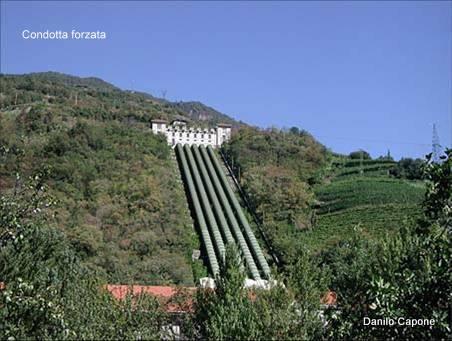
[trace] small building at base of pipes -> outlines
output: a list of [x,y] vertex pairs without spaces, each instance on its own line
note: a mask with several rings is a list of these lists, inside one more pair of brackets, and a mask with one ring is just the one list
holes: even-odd
[[161,340],[184,340],[186,338],[182,329],[185,314],[194,314],[194,300],[197,288],[193,287],[152,286],[132,285],[113,285],[109,284],[104,287],[109,292],[118,300],[124,300],[129,294],[132,298],[136,298],[142,295],[147,294],[155,298],[159,304],[160,308],[167,314],[166,318],[161,326]]
[[[145,294],[150,295],[157,299],[160,307],[167,314],[167,318],[161,327],[161,340],[186,340],[183,328],[187,313],[191,315],[195,313],[196,303],[196,294],[199,287],[206,290],[215,290],[216,285],[213,278],[206,277],[201,279],[198,288],[194,287],[151,286],[133,285],[115,285],[109,284],[104,287],[116,300],[124,300],[129,294],[133,298]],[[255,301],[262,289],[267,290],[277,286],[285,287],[283,283],[272,280],[268,281],[264,280],[256,281],[247,278],[244,282],[244,288],[247,289],[248,297],[251,301]],[[324,311],[329,308],[337,310],[337,293],[328,290],[319,302],[319,315],[324,323],[324,327],[327,327],[327,321],[324,317]],[[0,282],[0,292],[5,289],[4,283]]]
[[192,145],[202,145],[206,146],[210,145],[214,148],[220,147],[225,142],[230,140],[231,136],[231,130],[232,126],[229,124],[219,124],[214,128],[210,128],[192,127],[188,126],[186,121],[182,120],[176,120],[169,123],[166,120],[151,120],[151,129],[154,134],[165,134],[168,144],[174,147],[179,143],[183,145],[187,144]]

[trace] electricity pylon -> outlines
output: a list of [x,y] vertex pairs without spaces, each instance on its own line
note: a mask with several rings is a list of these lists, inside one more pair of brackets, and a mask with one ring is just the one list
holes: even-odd
[[433,162],[438,163],[442,160],[440,158],[441,154],[441,147],[438,134],[436,129],[436,125],[434,124],[433,123],[433,127],[432,146],[432,160]]

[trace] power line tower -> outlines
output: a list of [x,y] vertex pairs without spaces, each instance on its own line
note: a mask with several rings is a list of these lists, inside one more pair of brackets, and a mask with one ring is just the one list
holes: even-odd
[[432,161],[436,163],[438,163],[442,160],[440,159],[441,153],[441,147],[438,134],[437,131],[436,126],[437,125],[433,124],[433,128],[432,145]]

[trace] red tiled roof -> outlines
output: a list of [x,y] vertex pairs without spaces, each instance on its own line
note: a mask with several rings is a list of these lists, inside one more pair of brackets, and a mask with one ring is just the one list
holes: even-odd
[[[197,289],[194,287],[180,287],[180,288],[169,286],[154,286],[132,285],[113,285],[109,284],[104,287],[117,299],[122,300],[130,293],[134,296],[138,296],[142,294],[149,294],[157,298],[167,312],[193,312],[193,297]],[[321,303],[327,305],[337,305],[337,294],[333,291],[329,290],[321,299]],[[249,296],[252,301],[256,300],[256,295],[253,291],[249,292]],[[4,282],[0,282],[0,290],[4,290],[6,286]]]
[[193,312],[193,296],[196,290],[194,287],[188,287],[180,288],[168,286],[153,286],[131,285],[110,285],[110,284],[105,287],[116,299],[123,300],[128,294],[132,294],[134,296],[138,296],[142,294],[148,294],[154,296],[160,303],[166,312],[170,312],[174,313],[179,312]]
[[322,304],[329,305],[336,305],[337,301],[337,294],[333,291],[329,291],[322,297],[321,302]]

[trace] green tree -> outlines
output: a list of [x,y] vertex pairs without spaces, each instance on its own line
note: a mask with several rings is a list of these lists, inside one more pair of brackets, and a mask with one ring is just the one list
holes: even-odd
[[[424,203],[425,217],[416,224],[404,226],[393,235],[389,235],[381,241],[367,242],[361,239],[359,231],[350,241],[344,243],[330,254],[323,257],[330,265],[332,276],[331,288],[338,293],[340,310],[340,314],[333,310],[329,312],[330,324],[328,335],[334,338],[368,338],[443,339],[451,336],[449,321],[449,306],[451,298],[451,278],[450,261],[452,257],[450,214],[452,188],[451,183],[451,151],[447,151],[443,164],[427,163],[425,170],[429,182]],[[433,319],[435,323],[433,327],[419,326],[413,327],[405,325],[385,326],[364,326],[363,317],[378,319],[403,317],[413,319]]]
[[0,339],[80,339],[157,338],[160,334],[160,326],[164,318],[158,311],[157,303],[150,297],[129,297],[121,302],[115,301],[109,293],[102,289],[104,285],[93,272],[82,265],[62,232],[50,226],[50,220],[46,213],[53,202],[51,197],[47,196],[43,182],[46,172],[41,172],[20,183],[18,191],[0,197],[0,279],[4,286],[0,293]]
[[406,178],[410,180],[422,179],[424,174],[423,169],[424,161],[420,159],[402,158],[396,165],[389,170],[390,174],[398,178]]
[[259,337],[258,322],[258,317],[253,307],[247,291],[243,288],[245,276],[240,269],[240,259],[237,252],[233,248],[228,247],[226,253],[225,260],[221,263],[219,275],[215,278],[216,286],[215,290],[205,289],[199,289],[197,292],[194,323],[197,327],[198,337],[210,339],[255,339]]
[[370,154],[367,152],[363,150],[357,150],[359,151],[354,151],[349,154],[349,157],[352,159],[357,159],[370,160],[371,158]]
[[245,276],[240,269],[240,260],[233,248],[228,247],[225,260],[220,267],[220,273],[216,280],[216,286],[215,290],[207,289],[199,289],[197,293],[194,318],[191,323],[195,328],[194,336],[204,339],[241,339],[270,339],[274,340],[289,339],[304,339],[320,337],[322,332],[322,322],[320,316],[320,298],[324,292],[323,274],[304,252],[300,251],[290,269],[291,275],[287,276],[274,275],[271,290],[243,288]]

